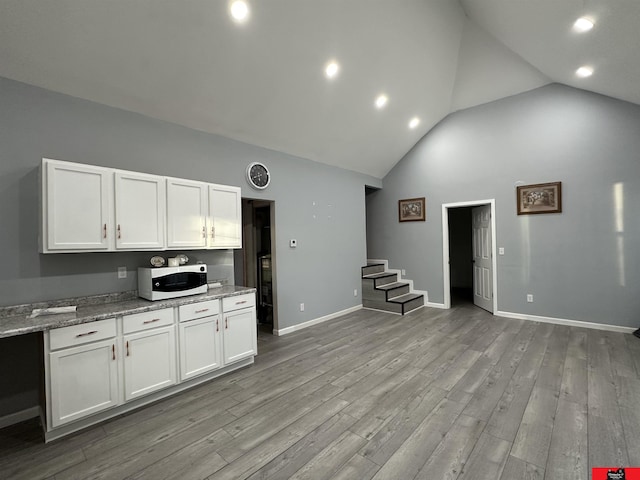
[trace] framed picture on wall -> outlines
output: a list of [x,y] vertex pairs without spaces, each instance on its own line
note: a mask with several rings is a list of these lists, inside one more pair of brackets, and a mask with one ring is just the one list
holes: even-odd
[[415,198],[399,200],[399,222],[416,221],[425,221],[425,196],[420,198]]
[[517,186],[517,214],[522,215],[552,213],[562,213],[562,201],[561,182],[553,182],[549,183]]

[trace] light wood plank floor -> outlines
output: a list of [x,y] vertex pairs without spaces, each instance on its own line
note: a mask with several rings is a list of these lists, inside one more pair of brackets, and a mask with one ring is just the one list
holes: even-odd
[[640,466],[640,338],[620,334],[494,317],[468,304],[446,311],[426,308],[403,317],[364,310],[282,337],[261,334],[255,365],[73,436],[47,445],[42,444],[35,420],[0,430],[0,477],[10,479],[253,479],[447,479],[452,480],[589,479],[591,466]]

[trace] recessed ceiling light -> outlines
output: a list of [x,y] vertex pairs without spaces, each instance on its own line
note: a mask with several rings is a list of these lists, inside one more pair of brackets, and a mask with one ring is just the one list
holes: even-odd
[[235,21],[239,22],[243,22],[248,18],[249,12],[249,7],[247,2],[243,0],[236,0],[231,2],[229,8],[231,15]]
[[418,117],[414,117],[410,120],[409,124],[409,128],[411,129],[415,129],[420,123],[420,119]]
[[575,72],[578,77],[584,78],[589,77],[593,74],[593,68],[588,66],[583,66],[579,68]]
[[388,102],[388,98],[386,95],[382,94],[378,96],[375,101],[375,105],[378,109],[382,109],[387,103]]
[[589,31],[590,30],[594,27],[594,22],[591,20],[585,17],[580,17],[582,18],[577,19],[574,24],[573,26],[573,30],[580,33]]
[[334,78],[338,73],[340,68],[338,63],[334,61],[331,61],[326,65],[325,69],[325,73],[328,78]]

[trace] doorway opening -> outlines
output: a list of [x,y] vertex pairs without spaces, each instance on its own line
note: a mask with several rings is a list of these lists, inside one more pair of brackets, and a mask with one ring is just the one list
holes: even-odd
[[278,328],[276,300],[275,249],[275,232],[273,228],[275,216],[275,202],[263,200],[242,199],[243,233],[243,249],[236,252],[234,260],[236,279],[241,279],[243,285],[256,288],[257,294],[257,321],[259,330],[266,333],[271,333]]
[[495,199],[442,204],[444,302],[445,309],[461,303],[472,303],[492,313],[497,311],[497,277],[495,236]]

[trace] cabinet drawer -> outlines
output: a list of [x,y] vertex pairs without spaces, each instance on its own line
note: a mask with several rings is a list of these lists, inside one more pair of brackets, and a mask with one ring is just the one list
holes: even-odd
[[129,315],[125,315],[123,318],[123,334],[145,330],[162,326],[171,325],[173,322],[173,308],[166,308],[164,309]]
[[79,345],[106,339],[112,338],[116,336],[116,320],[116,318],[76,325],[49,330],[50,349],[54,350],[67,347]]
[[232,311],[244,308],[248,308],[255,307],[255,294],[253,293],[240,295],[223,298],[223,311],[226,312]]
[[212,300],[203,302],[180,306],[179,309],[179,321],[181,322],[219,314],[220,309],[219,304],[219,300]]

